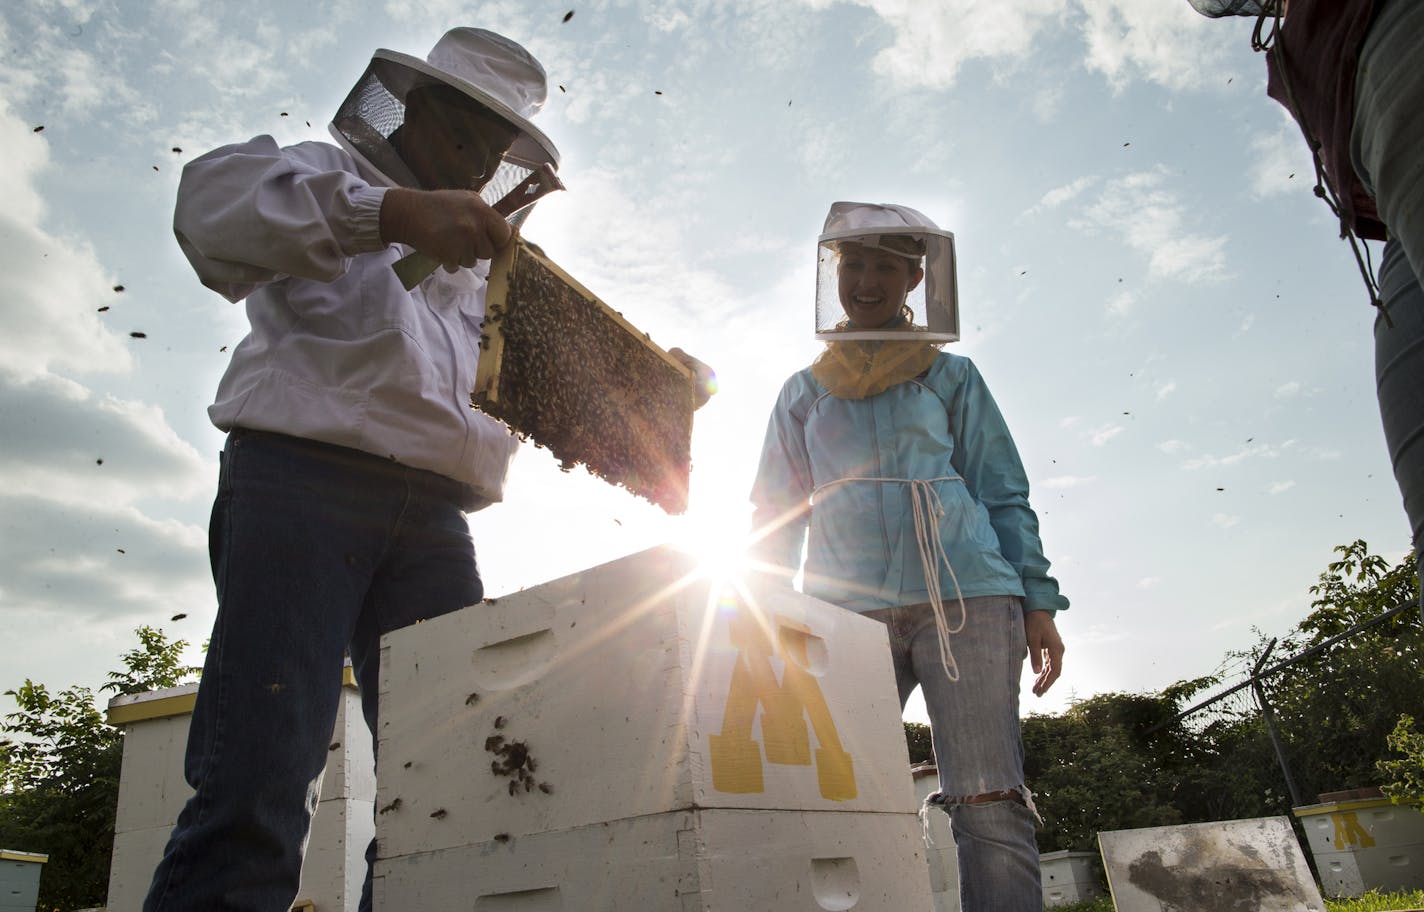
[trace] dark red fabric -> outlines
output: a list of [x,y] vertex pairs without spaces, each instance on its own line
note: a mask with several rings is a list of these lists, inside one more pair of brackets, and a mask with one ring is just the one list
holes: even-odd
[[1356,72],[1361,49],[1377,6],[1376,0],[1290,0],[1289,11],[1274,47],[1267,53],[1268,95],[1287,107],[1310,139],[1318,144],[1324,169],[1341,201],[1342,236],[1346,227],[1362,238],[1385,240],[1385,230],[1372,199],[1362,185],[1351,164],[1350,137],[1353,125]]

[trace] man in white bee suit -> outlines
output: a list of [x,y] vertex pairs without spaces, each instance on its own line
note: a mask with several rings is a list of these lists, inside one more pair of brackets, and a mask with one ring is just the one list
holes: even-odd
[[[518,443],[504,425],[470,408],[490,258],[510,240],[514,226],[489,205],[542,165],[558,166],[557,149],[529,120],[546,99],[546,72],[522,46],[489,31],[457,27],[440,38],[425,60],[380,49],[330,125],[337,145],[311,141],[282,148],[269,135],[214,150],[184,168],[173,221],[178,241],[203,284],[234,302],[245,299],[251,331],[235,349],[208,415],[227,435],[210,529],[210,552],[219,606],[192,719],[184,773],[195,792],[182,811],[153,878],[144,910],[288,910],[294,898],[338,706],[345,653],[349,652],[367,724],[375,732],[381,634],[482,600],[483,588],[465,515],[502,499],[508,467]],[[414,251],[444,265],[408,291],[391,265]],[[371,844],[361,908],[370,909]]]

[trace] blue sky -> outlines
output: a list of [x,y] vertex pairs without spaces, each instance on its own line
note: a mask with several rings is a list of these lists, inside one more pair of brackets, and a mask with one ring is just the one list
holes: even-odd
[[952,349],[976,360],[1013,429],[1032,482],[1047,551],[1072,608],[1058,619],[1069,648],[1063,681],[1025,711],[1051,712],[1099,691],[1150,691],[1215,670],[1227,653],[1286,630],[1309,610],[1309,589],[1338,545],[1360,537],[1393,561],[1408,549],[1408,530],[1386,457],[1372,388],[1371,310],[1349,252],[1312,188],[1310,164],[1295,126],[1264,93],[1264,62],[1249,50],[1249,20],[1203,20],[1182,0],[732,0],[693,2],[255,2],[23,0],[0,13],[0,429],[0,612],[9,640],[1,683],[100,684],[143,623],[199,644],[213,620],[205,531],[221,439],[204,414],[229,351],[246,331],[242,311],[199,286],[171,238],[171,207],[181,164],[214,146],[268,132],[282,142],[326,139],[326,122],[377,46],[422,55],[448,25],[480,25],[519,39],[547,65],[551,96],[538,122],[562,149],[567,192],[540,203],[523,230],[556,261],[664,346],[682,346],[717,367],[723,390],[696,418],[692,510],[675,519],[527,446],[517,459],[506,502],[471,518],[489,594],[531,586],[668,540],[713,552],[737,544],[748,523],[746,500],[767,414],[783,379],[813,358],[815,236],[832,200],[895,202],[916,207],[956,234],[964,338]]

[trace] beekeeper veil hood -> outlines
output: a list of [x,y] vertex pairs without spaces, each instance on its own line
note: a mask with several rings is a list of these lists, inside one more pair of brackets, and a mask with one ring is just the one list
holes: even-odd
[[417,189],[474,189],[492,204],[545,162],[556,168],[560,157],[552,142],[528,121],[544,105],[548,82],[542,66],[522,46],[496,33],[474,28],[454,28],[441,37],[425,60],[385,49],[376,50],[367,69],[342,104],[329,128],[338,142],[362,164],[374,169],[391,184]]
[[[849,340],[905,340],[907,331],[913,331],[916,342],[942,343],[959,340],[956,266],[953,234],[940,229],[923,214],[906,206],[838,201],[831,206],[818,245],[816,321],[816,339],[824,341]],[[851,294],[842,278],[847,269],[859,267],[855,259],[868,253],[886,253],[908,260],[912,273],[922,265],[925,277],[906,293],[903,309],[889,323],[871,327],[857,326],[850,315],[852,309],[842,294]]]

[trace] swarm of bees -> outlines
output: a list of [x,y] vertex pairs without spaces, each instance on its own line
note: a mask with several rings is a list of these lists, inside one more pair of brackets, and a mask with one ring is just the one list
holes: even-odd
[[498,734],[492,734],[485,740],[484,749],[495,756],[490,765],[492,775],[510,777],[507,787],[510,795],[533,791],[536,787],[545,794],[552,794],[553,788],[546,782],[536,782],[533,773],[538,769],[538,763],[530,754],[528,744],[522,741],[511,741]]
[[516,434],[550,450],[566,472],[580,463],[596,476],[628,490],[674,514],[686,511],[694,392],[692,373],[524,240],[517,240],[495,261],[491,271],[473,406],[507,423]]

